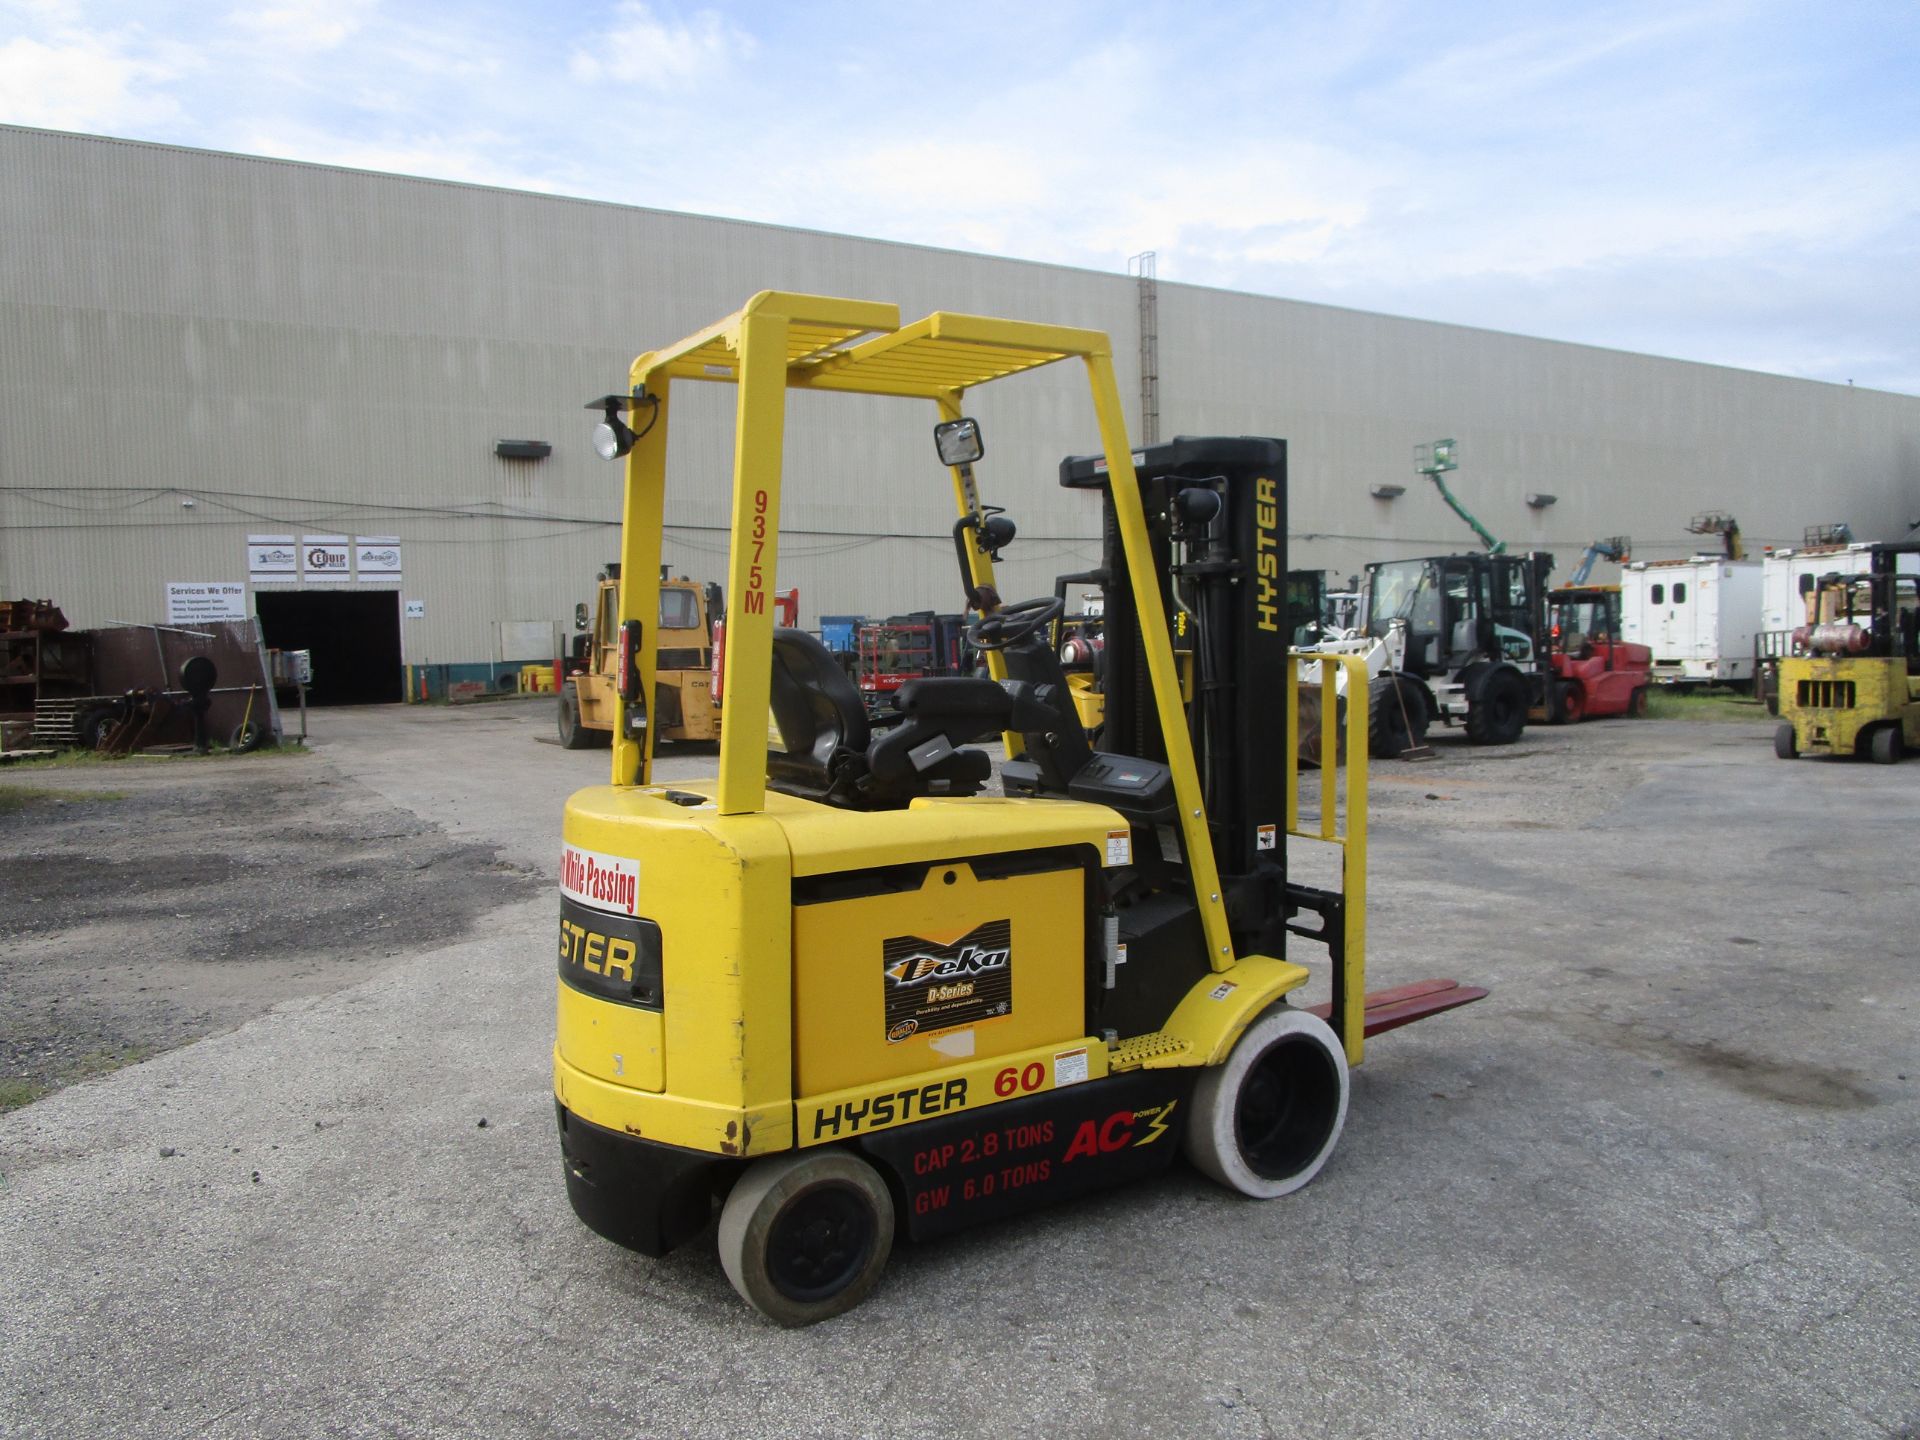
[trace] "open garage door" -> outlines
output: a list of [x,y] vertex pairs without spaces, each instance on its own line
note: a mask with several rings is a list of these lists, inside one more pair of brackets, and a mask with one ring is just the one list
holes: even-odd
[[255,604],[268,648],[311,651],[313,676],[307,699],[312,706],[401,702],[403,698],[399,593],[395,590],[304,590],[256,592]]

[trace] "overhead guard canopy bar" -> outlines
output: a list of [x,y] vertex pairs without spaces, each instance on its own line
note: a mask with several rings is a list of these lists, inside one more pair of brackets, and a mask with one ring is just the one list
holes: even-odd
[[741,323],[756,311],[782,314],[787,320],[786,356],[789,386],[933,400],[1064,359],[1108,355],[1109,343],[1103,332],[938,311],[901,329],[897,305],[764,291],[739,311],[669,347],[641,356],[633,368],[633,383],[644,386],[653,376],[738,383],[738,339]]
[[[636,583],[622,586],[621,619],[651,621],[657,606],[657,568],[664,511],[667,397],[674,379],[732,381],[740,387],[735,422],[732,524],[727,583],[731,608],[724,681],[729,719],[722,722],[717,809],[726,816],[758,813],[765,803],[765,738],[757,720],[767,712],[773,628],[766,592],[777,569],[784,403],[787,389],[820,389],[933,401],[943,419],[958,418],[963,391],[1070,358],[1084,362],[1143,630],[1147,664],[1173,778],[1183,844],[1212,966],[1226,970],[1234,958],[1166,617],[1153,572],[1151,542],[1132,465],[1108,338],[1100,331],[938,311],[902,328],[897,305],[767,290],[734,313],[673,345],[638,356],[630,373],[632,385],[656,397],[655,416],[628,454],[623,564]],[[613,758],[615,784],[648,782],[653,729],[630,738],[621,702]],[[963,517],[975,505],[969,466],[955,469],[955,492]],[[968,559],[975,585],[992,583],[991,559],[982,552]],[[656,673],[653,648],[642,649],[642,694],[650,694]]]

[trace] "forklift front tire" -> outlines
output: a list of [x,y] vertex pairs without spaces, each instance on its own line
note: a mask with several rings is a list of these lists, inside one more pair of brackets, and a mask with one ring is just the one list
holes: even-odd
[[887,1185],[873,1166],[849,1152],[829,1149],[804,1151],[758,1160],[744,1172],[725,1202],[718,1225],[718,1248],[723,1268],[734,1289],[758,1311],[786,1328],[804,1326],[841,1314],[859,1304],[876,1284],[892,1247],[895,1209]]
[[1900,760],[1904,751],[1901,725],[1897,721],[1880,727],[1872,734],[1868,747],[1868,754],[1875,763],[1890,765]]
[[1196,1084],[1185,1142],[1189,1161],[1220,1184],[1252,1198],[1271,1200],[1303,1187],[1319,1172],[1338,1141],[1348,1108],[1350,1076],[1341,1042],[1326,1022],[1305,1011],[1283,1006],[1268,1011],[1245,1031],[1222,1064],[1204,1069]]
[[1792,723],[1783,723],[1776,728],[1774,740],[1774,749],[1777,757],[1784,760],[1792,760],[1798,756],[1797,739]]

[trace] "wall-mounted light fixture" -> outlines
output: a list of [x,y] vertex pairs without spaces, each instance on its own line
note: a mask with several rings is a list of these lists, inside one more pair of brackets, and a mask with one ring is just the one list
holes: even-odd
[[1557,503],[1557,496],[1546,493],[1528,493],[1525,498],[1527,506],[1536,510],[1543,510]]
[[502,439],[496,441],[495,453],[498,458],[516,460],[539,460],[547,458],[552,452],[552,445],[548,442],[536,440]]
[[1375,500],[1389,501],[1394,500],[1405,493],[1406,486],[1394,484],[1378,484],[1370,487],[1370,494]]

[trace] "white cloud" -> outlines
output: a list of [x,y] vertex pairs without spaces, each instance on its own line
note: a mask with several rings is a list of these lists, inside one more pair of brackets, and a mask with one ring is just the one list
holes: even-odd
[[683,90],[721,77],[738,61],[752,55],[756,44],[752,36],[715,11],[700,10],[684,21],[661,20],[644,0],[625,0],[619,7],[620,22],[612,29],[575,50],[569,67],[575,78],[588,82],[610,79],[660,91]]
[[336,48],[360,31],[376,7],[377,0],[281,0],[260,7],[237,9],[229,16],[233,23],[276,48],[305,52]]
[[153,89],[176,77],[181,67],[160,58],[137,58],[123,53],[110,38],[62,38],[49,43],[19,36],[0,46],[0,121],[46,128],[113,133],[170,119],[178,110],[172,98]]

